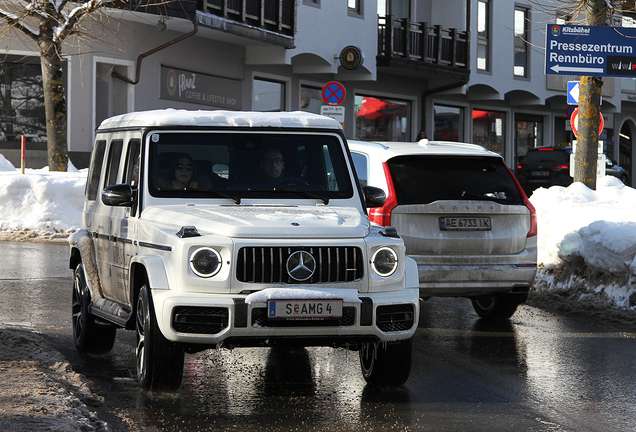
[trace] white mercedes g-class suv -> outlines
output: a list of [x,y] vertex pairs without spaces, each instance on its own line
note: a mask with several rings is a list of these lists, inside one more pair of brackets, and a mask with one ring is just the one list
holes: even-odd
[[214,347],[297,346],[330,346],[359,350],[362,373],[369,384],[394,385],[404,384],[410,373],[413,335],[418,325],[419,309],[417,265],[405,255],[404,243],[394,228],[369,224],[365,208],[383,205],[384,193],[375,187],[360,188],[341,125],[333,119],[300,112],[261,113],[247,112],[158,110],[125,114],[105,120],[97,130],[88,176],[81,229],[70,237],[70,267],[74,272],[72,318],[75,346],[81,352],[107,352],[113,348],[117,327],[137,331],[137,373],[141,387],[148,390],[174,390],[181,385],[185,355]]

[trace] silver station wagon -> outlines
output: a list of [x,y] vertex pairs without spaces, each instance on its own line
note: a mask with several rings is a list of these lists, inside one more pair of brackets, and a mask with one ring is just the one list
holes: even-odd
[[350,141],[349,146],[361,184],[382,188],[387,193],[385,206],[369,209],[370,220],[380,225],[396,227],[405,243],[407,255],[413,258],[418,264],[420,295],[424,298],[436,296],[470,297],[475,310],[481,317],[491,319],[509,318],[525,300],[536,273],[537,251],[537,229],[536,212],[500,155],[473,144],[422,140],[418,143],[391,142],[375,143]]
[[216,347],[319,346],[342,347],[359,352],[362,373],[369,384],[396,385],[406,382],[411,368],[412,338],[418,324],[419,310],[417,265],[405,255],[403,240],[392,230],[369,223],[366,208],[385,204],[382,190],[359,187],[341,126],[333,119],[305,113],[268,113],[160,110],[125,114],[105,120],[97,130],[88,177],[81,230],[70,237],[70,266],[74,273],[72,312],[75,345],[79,351],[97,353],[112,350],[118,328],[136,331],[137,374],[142,389],[171,390],[181,386],[185,354]]

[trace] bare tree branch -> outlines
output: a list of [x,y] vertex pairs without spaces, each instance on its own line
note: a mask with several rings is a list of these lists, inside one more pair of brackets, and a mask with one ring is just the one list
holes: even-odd
[[4,10],[0,8],[0,20],[4,20],[8,25],[8,27],[14,28],[20,30],[24,34],[33,40],[37,41],[39,35],[39,31],[34,30],[22,23],[20,17],[16,15]]

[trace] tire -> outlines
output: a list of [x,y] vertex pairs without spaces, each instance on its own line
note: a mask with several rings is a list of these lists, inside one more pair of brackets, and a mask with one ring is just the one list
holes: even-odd
[[471,299],[472,304],[475,311],[480,317],[484,319],[495,320],[508,319],[514,314],[520,302],[508,296],[493,297],[485,296]]
[[72,298],[72,318],[73,336],[76,348],[80,352],[97,354],[110,352],[114,345],[117,328],[113,325],[100,322],[89,312],[89,306],[91,302],[91,294],[86,282],[83,264],[79,263],[74,271],[74,284]]
[[174,391],[181,385],[184,365],[184,352],[183,347],[166,339],[160,331],[155,314],[149,287],[146,283],[140,290],[137,303],[136,316],[136,325],[137,343],[136,352],[137,374],[140,385],[143,389],[151,391]]
[[363,343],[359,352],[361,369],[364,378],[369,385],[380,386],[398,386],[404,384],[410,375],[412,359],[412,338],[392,343]]

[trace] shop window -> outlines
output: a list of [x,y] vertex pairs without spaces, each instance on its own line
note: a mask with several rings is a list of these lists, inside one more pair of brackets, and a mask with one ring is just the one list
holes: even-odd
[[433,140],[452,141],[458,142],[463,140],[463,108],[451,107],[439,105],[434,105],[434,133]]
[[5,56],[0,64],[0,141],[20,141],[21,134],[27,136],[30,142],[46,142],[46,124],[41,69],[39,60],[22,56]]
[[477,36],[478,37],[477,44],[477,70],[490,71],[489,57],[490,55],[489,49],[490,30],[490,15],[489,0],[481,0],[478,2],[477,15],[477,27],[478,31]]
[[300,110],[317,114],[320,114],[321,106],[325,104],[322,99],[322,89],[305,86],[301,86],[300,99]]
[[501,112],[478,110],[473,110],[473,143],[484,147],[491,151],[504,155],[504,141],[505,113]]
[[254,111],[269,112],[279,112],[285,110],[285,84],[281,82],[259,79],[255,78],[253,82],[252,103],[252,108]]
[[363,140],[394,141],[411,141],[411,102],[356,95],[355,100],[356,138]]
[[514,19],[514,75],[520,77],[527,77],[528,63],[528,43],[529,33],[528,31],[529,13],[528,9],[522,8],[515,8]]
[[515,132],[516,154],[515,167],[521,158],[531,149],[535,147],[543,146],[543,119],[538,116],[532,116],[522,115],[520,116],[516,116],[515,125]]

